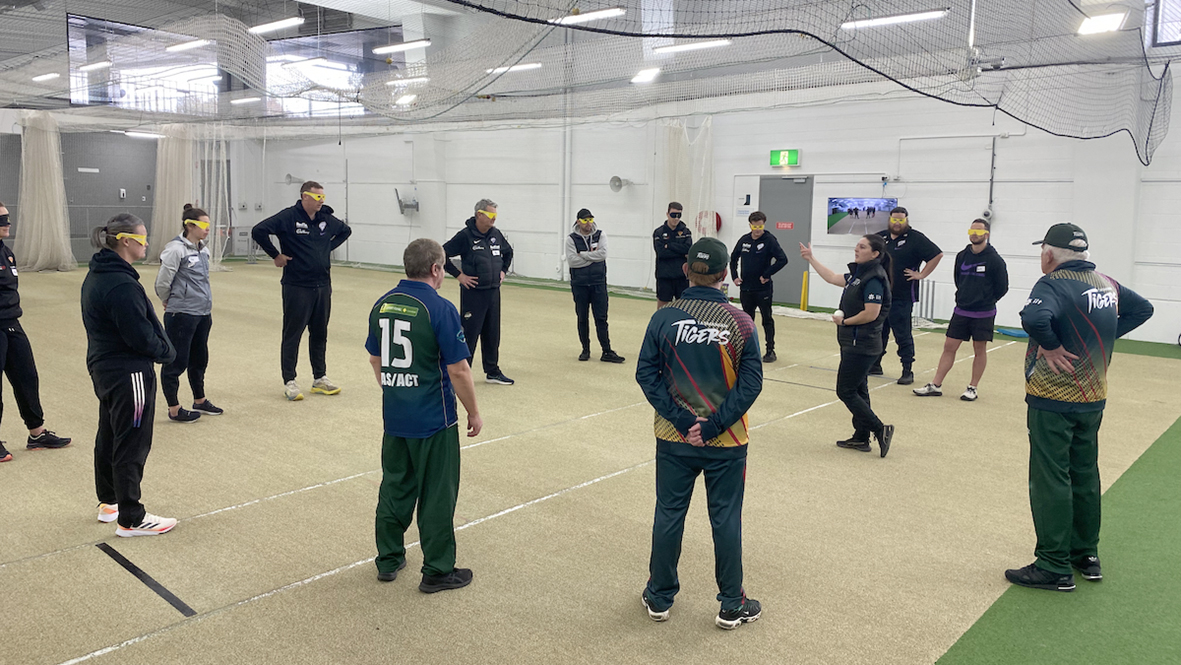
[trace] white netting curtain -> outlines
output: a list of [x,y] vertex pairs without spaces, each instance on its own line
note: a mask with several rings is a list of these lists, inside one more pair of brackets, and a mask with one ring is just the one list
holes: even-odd
[[[663,152],[666,158],[665,168],[668,199],[680,202],[684,207],[683,221],[692,231],[695,239],[703,237],[717,237],[717,213],[714,203],[712,117],[668,120],[664,134],[665,144]],[[664,216],[664,202],[658,202],[660,218]]]
[[193,151],[196,162],[196,205],[209,214],[211,224],[207,242],[211,252],[211,270],[220,271],[230,270],[221,263],[228,244],[232,239],[229,232],[232,225],[232,204],[230,200],[229,183],[230,179],[229,144],[221,124],[211,124],[194,127]]
[[47,111],[25,112],[22,118],[22,148],[19,203],[20,220],[17,230],[20,247],[18,267],[23,270],[54,270],[65,271],[72,270],[78,265],[70,247],[68,210],[64,181],[60,139],[57,123]]
[[147,262],[151,264],[158,264],[160,255],[166,243],[182,232],[181,217],[185,203],[194,203],[194,169],[193,144],[188,126],[176,124],[161,127],[162,138],[158,139],[155,182],[155,190]]

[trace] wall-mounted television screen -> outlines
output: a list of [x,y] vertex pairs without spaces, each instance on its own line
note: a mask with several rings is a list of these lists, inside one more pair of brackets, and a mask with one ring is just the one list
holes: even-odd
[[899,204],[897,198],[828,198],[828,234],[862,235],[879,232],[887,228],[890,211]]

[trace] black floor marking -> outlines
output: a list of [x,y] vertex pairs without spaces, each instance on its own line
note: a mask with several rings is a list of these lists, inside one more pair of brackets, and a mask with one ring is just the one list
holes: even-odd
[[108,555],[186,617],[192,617],[198,613],[146,573],[109,545],[105,543],[99,543],[95,546]]

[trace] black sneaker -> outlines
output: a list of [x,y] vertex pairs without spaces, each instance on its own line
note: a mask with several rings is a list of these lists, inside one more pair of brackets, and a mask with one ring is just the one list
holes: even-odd
[[625,358],[617,354],[613,351],[605,351],[600,358],[601,361],[611,363],[620,364],[625,362]]
[[1076,589],[1073,574],[1060,574],[1040,569],[1034,563],[1022,568],[1006,570],[1005,577],[1011,583],[1030,588],[1070,592]]
[[772,363],[776,361],[777,357],[774,350],[768,350],[764,356],[762,360],[765,363]]
[[445,590],[456,589],[464,587],[470,584],[474,575],[470,569],[455,568],[452,572],[446,575],[436,576],[423,575],[422,580],[419,586],[420,591],[426,593],[434,593]]
[[895,428],[893,425],[884,425],[883,430],[875,435],[878,440],[880,451],[880,457],[884,458],[887,454],[890,448],[891,443]]
[[913,384],[915,379],[913,372],[909,368],[905,368],[902,373],[901,377],[897,381],[898,385],[909,385]]
[[3,446],[4,442],[0,440],[0,463],[11,461],[13,459],[11,453]]
[[490,374],[486,375],[486,383],[492,384],[509,385],[513,385],[515,382],[502,373],[497,374]]
[[866,452],[870,452],[871,448],[868,440],[859,440],[855,438],[850,438],[852,439],[836,441],[836,445],[841,448],[850,449]]
[[200,414],[213,416],[222,415],[224,410],[214,405],[210,400],[206,399],[203,403],[193,403],[191,410]]
[[169,419],[175,422],[188,423],[196,421],[201,417],[201,413],[187,410],[182,407],[178,411],[177,415],[174,416],[169,414]]
[[589,349],[584,349],[581,353],[578,358],[579,361],[589,361],[590,357],[590,353]]
[[732,630],[744,623],[748,623],[758,620],[761,615],[761,604],[756,600],[744,597],[742,605],[738,608],[731,610],[721,610],[715,620],[716,625],[720,628],[727,630]]
[[70,445],[72,439],[57,436],[53,431],[45,430],[37,437],[29,436],[27,440],[27,449],[33,450],[40,449],[59,449]]
[[652,603],[649,599],[646,588],[642,593],[641,600],[651,620],[657,622],[667,621],[670,614],[670,608],[666,608],[665,610],[655,610]]
[[869,375],[878,376],[885,375],[882,367],[880,361],[872,366],[869,371]]
[[392,572],[378,572],[377,577],[378,581],[385,582],[391,582],[396,580],[399,572],[407,566],[405,558],[402,563]]
[[1101,570],[1100,559],[1096,556],[1088,556],[1072,562],[1073,567],[1078,570],[1084,579],[1090,581],[1099,581],[1103,578]]

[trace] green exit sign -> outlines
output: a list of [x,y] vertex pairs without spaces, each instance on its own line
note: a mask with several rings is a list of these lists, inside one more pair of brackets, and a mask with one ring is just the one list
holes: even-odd
[[800,153],[799,149],[791,149],[787,150],[774,150],[770,151],[770,166],[797,166],[801,163],[799,162]]

